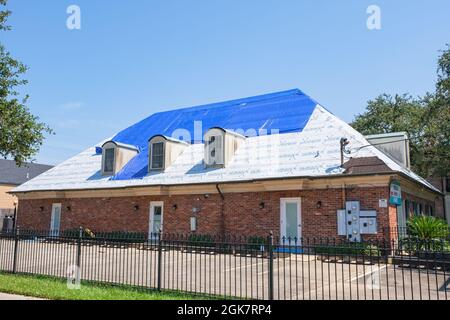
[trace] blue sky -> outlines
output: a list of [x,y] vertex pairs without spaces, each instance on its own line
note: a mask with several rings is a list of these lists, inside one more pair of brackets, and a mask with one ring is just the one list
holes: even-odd
[[[416,1],[397,0],[299,1],[223,0],[159,1],[137,0],[131,1],[79,0],[38,1],[10,0],[8,6],[13,13],[9,21],[14,31],[1,34],[1,41],[12,54],[30,67],[26,77],[30,84],[21,91],[30,95],[29,108],[56,131],[56,135],[48,138],[36,160],[45,163],[56,164],[155,112],[294,88],[299,88],[346,121],[351,121],[355,114],[363,111],[367,101],[382,93],[409,93],[420,95],[433,90],[438,51],[450,42],[450,2],[446,0]],[[366,28],[367,7],[373,3],[381,8],[382,29],[370,31]],[[81,30],[66,29],[66,9],[71,3],[81,7]]]

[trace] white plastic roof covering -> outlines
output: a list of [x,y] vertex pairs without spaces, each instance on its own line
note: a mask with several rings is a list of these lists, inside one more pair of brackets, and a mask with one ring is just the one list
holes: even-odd
[[66,161],[45,173],[14,189],[13,192],[91,189],[98,189],[140,186],[215,183],[264,179],[295,177],[313,177],[335,175],[341,174],[343,170],[340,166],[340,139],[345,136],[350,142],[349,148],[353,151],[348,157],[358,158],[376,156],[386,163],[388,167],[395,171],[401,172],[429,188],[438,191],[424,179],[398,164],[386,155],[368,143],[364,136],[319,105],[317,105],[306,126],[302,132],[289,133],[251,137],[247,138],[240,146],[232,160],[226,168],[214,169],[205,169],[202,163],[203,159],[203,144],[191,144],[185,150],[165,172],[159,173],[149,173],[144,178],[125,180],[112,180],[108,177],[102,177],[100,172],[102,156],[95,153],[95,146]]

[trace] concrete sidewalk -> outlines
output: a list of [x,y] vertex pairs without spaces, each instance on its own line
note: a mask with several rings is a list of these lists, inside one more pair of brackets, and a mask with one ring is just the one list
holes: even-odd
[[0,300],[44,300],[42,299],[33,297],[29,297],[20,295],[8,294],[4,293],[0,293]]

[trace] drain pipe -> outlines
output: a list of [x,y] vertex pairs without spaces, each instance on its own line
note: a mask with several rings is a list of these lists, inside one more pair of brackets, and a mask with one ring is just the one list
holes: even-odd
[[218,192],[220,195],[222,202],[221,200],[220,217],[221,215],[220,222],[220,231],[222,236],[225,236],[225,225],[224,206],[224,202],[225,198],[224,195],[219,187],[219,184],[216,184],[216,188]]

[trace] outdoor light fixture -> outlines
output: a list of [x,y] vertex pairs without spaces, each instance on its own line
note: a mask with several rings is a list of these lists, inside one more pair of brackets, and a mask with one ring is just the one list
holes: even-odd
[[259,208],[262,209],[266,208],[265,207],[265,203],[263,202],[262,202],[259,204]]
[[139,205],[135,205],[134,208],[135,211],[138,211],[139,209]]
[[67,211],[71,211],[71,206],[68,206],[66,207]]
[[41,213],[42,212],[44,211],[44,207],[42,205],[40,208]]
[[208,194],[204,194],[204,198],[207,199],[211,196]]
[[319,209],[322,207],[322,202],[320,201],[319,200],[316,204],[316,208]]
[[172,208],[174,211],[177,210],[178,207],[177,204],[174,204],[172,207]]

